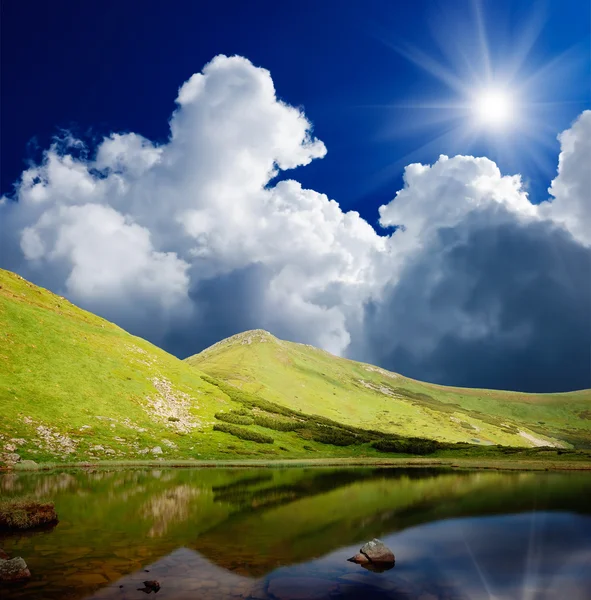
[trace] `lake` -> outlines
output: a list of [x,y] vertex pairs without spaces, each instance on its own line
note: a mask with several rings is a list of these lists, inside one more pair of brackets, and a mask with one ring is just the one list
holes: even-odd
[[[128,600],[144,598],[202,600],[244,599],[261,600],[363,599],[454,600],[458,599],[579,600],[591,598],[591,474],[575,473],[504,472],[385,468],[293,468],[275,469],[165,469],[69,471],[42,474],[22,472],[0,475],[0,495],[4,498],[27,496],[54,501],[61,522],[54,529],[0,537],[0,547],[12,556],[23,556],[33,576],[28,583],[0,588],[3,599],[42,600]],[[397,555],[394,569],[375,573],[347,561],[367,540],[379,537]],[[157,580],[161,586],[158,592],[144,586],[144,580]]]

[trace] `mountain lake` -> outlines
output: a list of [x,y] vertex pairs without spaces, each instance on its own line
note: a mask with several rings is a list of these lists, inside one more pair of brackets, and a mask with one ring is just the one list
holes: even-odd
[[[159,600],[208,600],[241,599],[262,600],[365,599],[414,600],[507,599],[530,600],[555,599],[582,600],[591,598],[591,475],[584,473],[472,471],[418,468],[287,468],[126,469],[122,470],[94,469],[0,474],[0,495],[4,500],[25,497],[54,502],[60,520],[56,527],[18,534],[0,534],[0,546],[10,557],[23,556],[33,576],[28,582],[0,587],[2,600],[141,600],[148,595]],[[393,568],[372,570],[346,560],[374,537],[386,544],[397,557]]]

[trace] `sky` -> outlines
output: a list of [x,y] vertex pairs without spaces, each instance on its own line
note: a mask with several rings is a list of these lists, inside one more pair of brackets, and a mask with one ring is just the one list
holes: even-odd
[[422,379],[445,384],[547,392],[591,387],[591,183],[591,6],[574,0],[538,2],[497,0],[306,2],[125,2],[85,3],[63,0],[58,3],[3,2],[1,6],[0,264],[184,358],[239,330],[257,328]]

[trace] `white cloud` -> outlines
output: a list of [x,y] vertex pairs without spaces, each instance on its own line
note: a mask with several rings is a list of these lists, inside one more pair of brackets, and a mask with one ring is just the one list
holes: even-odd
[[397,278],[388,284],[379,302],[370,305],[364,325],[365,343],[357,354],[416,376],[452,384],[523,389],[552,390],[591,386],[591,303],[590,252],[584,248],[589,239],[589,174],[586,165],[590,164],[591,112],[586,112],[560,138],[562,145],[559,174],[551,186],[555,200],[537,205],[531,204],[518,176],[502,176],[495,164],[488,159],[459,156],[452,158],[442,157],[432,166],[410,165],[405,172],[405,186],[390,204],[380,208],[382,226],[403,225],[391,238],[398,260]]
[[550,205],[545,204],[541,207],[544,214],[550,218],[562,223],[578,240],[587,245],[591,245],[591,110],[586,110],[577,120],[570,129],[563,132],[559,137],[561,144],[561,151],[559,159],[558,175],[553,181],[549,191],[554,198]]
[[[340,353],[390,360],[387,353],[374,352],[367,306],[389,323],[387,347],[400,348],[427,361],[445,336],[456,334],[484,339],[490,335],[492,315],[466,312],[452,296],[442,311],[413,299],[413,330],[382,315],[399,291],[413,289],[417,297],[427,296],[446,281],[448,265],[443,259],[452,247],[468,243],[476,230],[498,231],[507,226],[526,228],[556,222],[583,240],[589,213],[585,195],[589,174],[583,167],[589,152],[589,113],[561,136],[560,173],[551,188],[555,200],[540,207],[531,204],[518,176],[503,176],[491,160],[466,156],[442,157],[431,166],[412,164],[405,171],[405,187],[379,212],[382,226],[403,226],[390,236],[381,236],[355,212],[343,213],[337,202],[292,180],[270,183],[278,171],[305,165],[327,153],[323,143],[312,136],[311,125],[302,112],[278,99],[269,72],[240,57],[219,56],[180,87],[168,142],[159,146],[134,133],[110,135],[93,153],[81,157],[79,141],[53,145],[41,163],[24,171],[13,201],[1,202],[4,265],[70,296],[75,301],[181,353],[188,353],[244,327],[260,327]],[[460,282],[476,281],[470,272],[472,263],[468,260],[456,274]],[[408,278],[419,269],[424,280]],[[405,330],[407,341],[397,332]]]

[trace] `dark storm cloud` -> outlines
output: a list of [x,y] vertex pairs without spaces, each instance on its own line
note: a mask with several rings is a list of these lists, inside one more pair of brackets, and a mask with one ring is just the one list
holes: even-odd
[[531,222],[523,224],[507,219],[498,225],[499,215],[485,211],[472,213],[460,227],[440,231],[436,242],[409,264],[397,285],[389,290],[382,304],[367,304],[364,321],[366,338],[359,354],[386,368],[417,378],[452,385],[544,392],[591,388],[591,250],[578,244],[569,233],[548,222]]

